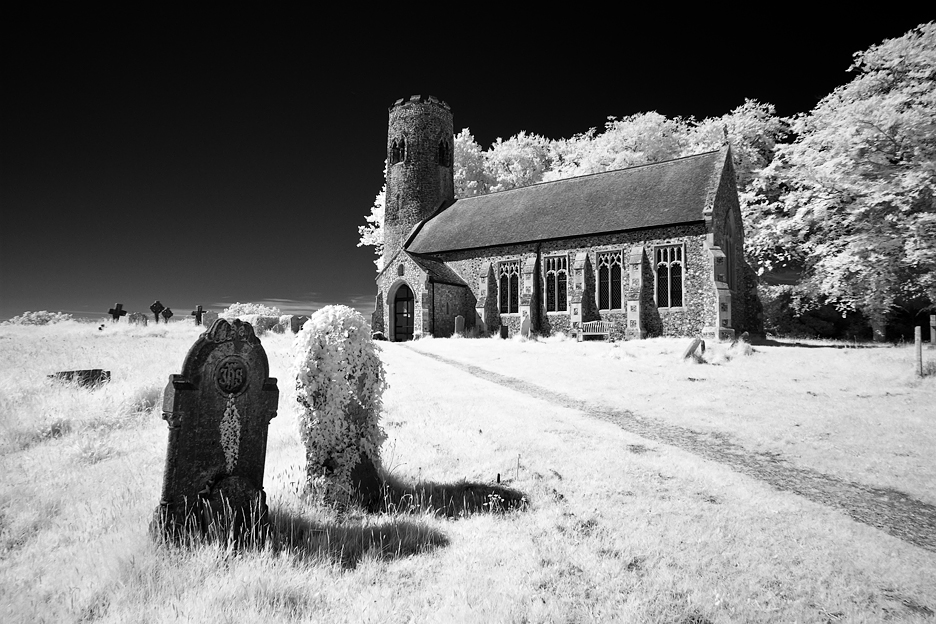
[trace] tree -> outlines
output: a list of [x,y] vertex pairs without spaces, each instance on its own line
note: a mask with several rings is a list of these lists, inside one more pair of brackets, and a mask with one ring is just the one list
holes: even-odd
[[535,184],[543,180],[543,173],[551,167],[550,148],[550,141],[542,136],[521,132],[505,141],[500,138],[484,153],[484,166],[491,179],[489,191],[496,192]]
[[756,254],[762,267],[799,261],[805,269],[800,291],[835,304],[841,311],[860,310],[872,320],[876,338],[882,340],[885,317],[901,301],[923,296],[932,305],[936,300],[936,103],[936,24],[928,23],[857,54],[849,71],[858,72],[856,77],[821,100],[813,110],[790,120],[795,141],[777,147],[777,157],[765,170],[759,183],[763,194],[756,210],[760,216]]
[[469,197],[487,193],[491,183],[491,178],[485,167],[484,153],[468,128],[463,128],[454,138],[454,157],[453,161],[454,193],[457,198]]
[[[374,246],[374,251],[377,257],[374,262],[379,273],[383,267],[384,221],[386,194],[386,181],[377,195],[370,210],[370,214],[365,216],[367,224],[358,227],[360,237],[357,247],[369,245]],[[386,180],[386,166],[383,174]]]

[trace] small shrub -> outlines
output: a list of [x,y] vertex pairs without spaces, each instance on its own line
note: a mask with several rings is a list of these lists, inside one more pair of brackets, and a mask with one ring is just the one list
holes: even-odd
[[37,311],[27,311],[2,323],[5,325],[45,325],[58,323],[73,320],[73,317],[69,314],[59,312]]
[[[327,503],[346,503],[354,493],[355,480],[365,487],[365,480],[376,480],[380,446],[386,437],[379,424],[382,396],[386,385],[383,367],[366,320],[358,313],[347,306],[328,306],[315,313],[297,335],[293,348],[293,365],[295,373],[300,434],[306,448],[306,469],[309,488]],[[364,466],[369,478],[360,477],[359,466]],[[379,496],[379,491],[359,493],[368,496]]]

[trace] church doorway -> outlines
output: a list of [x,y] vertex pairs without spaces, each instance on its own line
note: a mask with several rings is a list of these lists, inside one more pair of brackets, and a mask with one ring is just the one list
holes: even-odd
[[394,341],[408,341],[413,339],[414,327],[414,293],[405,283],[398,288],[394,298]]

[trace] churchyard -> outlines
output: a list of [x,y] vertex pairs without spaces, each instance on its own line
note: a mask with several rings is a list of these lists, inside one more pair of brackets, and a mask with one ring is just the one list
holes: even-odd
[[[0,619],[4,622],[450,622],[931,622],[936,615],[936,461],[936,351],[925,351],[927,376],[914,375],[913,347],[777,341],[752,347],[709,344],[703,357],[682,360],[688,339],[577,343],[571,340],[427,339],[405,344],[378,343],[389,386],[384,395],[382,465],[398,488],[418,485],[411,500],[390,494],[379,512],[314,505],[304,490],[305,470],[291,361],[292,333],[264,333],[261,340],[279,389],[276,415],[268,424],[264,479],[271,534],[260,547],[194,539],[176,546],[154,539],[149,527],[160,498],[169,432],[162,415],[162,391],[204,329],[188,322],[95,325],[0,326]],[[884,518],[877,529],[858,512],[862,497],[889,497],[919,515],[907,522]],[[84,369],[110,370],[110,380],[90,388],[46,377],[53,372]],[[500,482],[503,494],[471,498]],[[522,497],[522,504],[508,505],[508,492]]]

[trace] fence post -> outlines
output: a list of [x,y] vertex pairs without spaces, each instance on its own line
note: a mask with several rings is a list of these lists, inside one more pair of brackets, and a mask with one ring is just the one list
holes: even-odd
[[915,326],[915,344],[916,366],[917,376],[923,377],[922,343],[922,326]]

